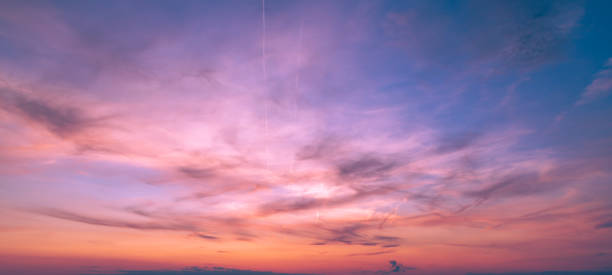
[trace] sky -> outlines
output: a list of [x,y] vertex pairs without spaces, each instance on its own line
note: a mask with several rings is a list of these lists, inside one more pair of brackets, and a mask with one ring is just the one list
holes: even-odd
[[612,39],[612,1],[285,1],[263,0],[219,1],[118,1],[1,1],[0,6],[0,274],[115,275],[242,274],[531,274],[535,272],[560,271],[546,274],[607,274],[612,271]]

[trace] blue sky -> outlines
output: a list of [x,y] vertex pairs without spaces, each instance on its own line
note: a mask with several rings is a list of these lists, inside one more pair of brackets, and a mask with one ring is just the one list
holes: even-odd
[[59,274],[142,272],[256,272],[336,274],[383,274],[399,272],[419,274],[609,270],[612,254],[612,207],[610,203],[612,172],[612,2],[604,1],[265,1],[5,1],[0,4],[0,210],[0,256],[0,271]]

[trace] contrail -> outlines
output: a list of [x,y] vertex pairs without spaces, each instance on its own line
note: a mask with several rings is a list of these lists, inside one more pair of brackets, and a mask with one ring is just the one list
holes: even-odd
[[[299,75],[301,68],[301,54],[302,50],[303,30],[303,20],[301,20],[300,24],[298,41],[297,60],[297,67],[295,77],[294,89],[293,100],[293,116],[294,122],[297,122],[298,116],[298,108],[297,99],[300,93],[299,85],[300,81]],[[296,157],[292,158],[290,170],[292,172],[294,172],[295,162],[295,158]]]
[[267,75],[266,52],[266,31],[265,0],[262,0],[262,44],[261,48],[262,52],[261,51],[262,57],[262,66],[264,89],[264,101],[265,123],[264,127],[265,149],[265,157],[266,169],[270,170],[269,169],[269,164],[268,131],[268,115],[267,80]]
[[264,78],[265,81],[267,77],[266,54],[266,29],[265,8],[265,0],[262,0],[262,48],[261,46],[262,54],[262,67]]
[[299,75],[301,68],[301,58],[303,35],[303,19],[300,23],[299,36],[298,41],[297,62],[297,66],[295,78],[295,84],[294,105],[294,119],[297,119],[298,106],[297,105],[297,98],[299,94],[300,90],[299,85]]

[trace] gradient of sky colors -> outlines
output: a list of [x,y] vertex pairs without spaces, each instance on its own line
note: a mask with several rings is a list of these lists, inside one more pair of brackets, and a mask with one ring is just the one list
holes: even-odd
[[4,1],[0,1],[0,274],[268,274],[254,272],[337,274],[451,274],[561,270],[612,271],[612,1],[83,1]]

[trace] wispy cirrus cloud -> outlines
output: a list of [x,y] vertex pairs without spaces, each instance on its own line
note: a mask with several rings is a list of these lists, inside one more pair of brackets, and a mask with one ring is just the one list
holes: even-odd
[[591,83],[587,86],[576,103],[576,105],[582,105],[590,102],[594,100],[605,96],[609,94],[612,90],[612,58],[606,62],[603,69],[596,73],[594,78]]
[[[391,43],[405,49],[412,59],[418,61],[418,66],[435,67],[441,63],[453,65],[468,64],[474,72],[487,73],[487,69],[482,70],[477,67],[503,69],[526,69],[553,61],[563,53],[563,44],[568,40],[572,30],[577,26],[584,13],[583,8],[573,3],[559,3],[547,2],[535,3],[518,2],[497,4],[473,1],[459,7],[466,13],[448,15],[428,16],[446,7],[446,3],[415,3],[414,7],[407,5],[402,12],[391,12],[386,15],[383,28],[390,38]],[[455,25],[466,26],[460,32],[453,32]],[[450,44],[462,45],[458,47],[449,47]]]
[[21,92],[13,90],[8,87],[4,87],[1,91],[4,104],[3,108],[7,111],[15,114],[25,120],[42,126],[46,128],[51,132],[59,137],[64,138],[74,135],[92,128],[103,127],[105,121],[110,117],[91,117],[83,110],[75,106],[62,106],[58,104],[54,104],[43,98],[33,98]]
[[[562,107],[563,90],[592,79],[580,98],[581,105],[605,97],[609,62],[591,79],[581,79],[586,62],[571,49],[586,17],[593,16],[591,6],[572,2],[462,2],[411,3],[389,2],[264,2],[194,2],[64,3],[0,3],[0,197],[0,212],[10,217],[0,223],[7,233],[0,252],[59,253],[99,258],[112,253],[128,258],[167,259],[178,266],[198,263],[203,257],[231,267],[237,258],[243,270],[202,270],[121,271],[126,274],[195,274],[251,272],[246,269],[346,272],[352,268],[378,270],[374,265],[395,258],[383,275],[401,271],[440,274],[458,268],[464,273],[470,263],[512,271],[509,260],[521,261],[532,270],[602,267],[609,253],[590,261],[586,256],[610,249],[609,154],[603,149],[609,140],[604,111],[582,110],[595,131],[584,134],[571,124],[558,124],[559,133],[545,125]],[[472,263],[484,251],[491,254],[487,261]],[[538,255],[550,255],[554,259],[533,263]],[[564,122],[576,114],[566,111]],[[418,271],[399,262],[414,263]],[[37,237],[53,231],[50,238]]]

